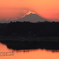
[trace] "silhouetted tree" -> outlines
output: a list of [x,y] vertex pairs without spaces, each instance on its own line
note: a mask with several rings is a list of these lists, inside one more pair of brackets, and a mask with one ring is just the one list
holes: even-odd
[[58,37],[59,37],[59,22],[39,22],[35,23],[27,22],[21,22],[17,21],[17,22],[4,23],[0,23],[0,36],[34,36],[38,37],[36,36],[43,37],[47,37],[52,36],[56,37],[54,36]]

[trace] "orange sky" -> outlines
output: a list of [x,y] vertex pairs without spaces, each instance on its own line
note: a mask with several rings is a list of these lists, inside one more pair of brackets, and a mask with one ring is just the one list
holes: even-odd
[[59,0],[0,0],[0,20],[7,19],[5,20],[9,20],[10,18],[10,20],[17,19],[23,17],[25,16],[23,15],[27,15],[29,11],[33,11],[40,16],[45,18],[49,20],[52,20],[59,21]]

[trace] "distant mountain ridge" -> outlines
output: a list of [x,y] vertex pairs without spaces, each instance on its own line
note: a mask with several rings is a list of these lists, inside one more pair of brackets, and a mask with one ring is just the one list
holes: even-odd
[[23,22],[24,21],[35,22],[42,22],[47,21],[52,22],[48,20],[41,17],[36,14],[29,13],[31,14],[24,16],[26,17],[20,18],[22,19],[14,20],[15,21],[19,21]]
[[10,21],[15,22],[20,21],[21,22],[25,21],[32,22],[36,23],[34,22],[45,22],[43,21],[53,22],[50,20],[46,20],[48,19],[42,18],[43,17],[36,15],[38,14],[34,14],[30,13],[31,14],[24,16],[26,17],[20,18],[16,20],[15,19],[13,20],[9,19],[11,20],[6,20],[0,21],[0,23],[9,23]]

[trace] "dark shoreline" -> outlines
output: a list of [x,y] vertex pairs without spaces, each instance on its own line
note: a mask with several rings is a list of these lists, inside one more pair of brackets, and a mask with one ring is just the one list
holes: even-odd
[[19,50],[30,49],[40,49],[53,50],[59,50],[59,41],[24,41],[18,40],[20,41],[16,40],[0,40],[1,43],[6,44],[9,49]]

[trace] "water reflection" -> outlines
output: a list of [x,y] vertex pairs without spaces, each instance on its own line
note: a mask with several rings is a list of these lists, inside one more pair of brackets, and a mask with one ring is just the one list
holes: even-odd
[[0,44],[0,52],[13,52],[13,55],[5,56],[0,56],[0,59],[59,59],[59,52],[53,52],[50,50],[41,49],[31,50],[21,50],[15,51],[17,50],[8,49],[7,46],[1,43]]

